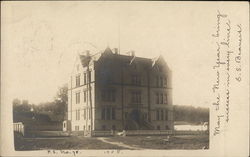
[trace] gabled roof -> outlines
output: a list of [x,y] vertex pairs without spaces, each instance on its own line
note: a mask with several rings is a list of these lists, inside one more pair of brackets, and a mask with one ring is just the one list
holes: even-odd
[[165,64],[166,64],[166,63],[162,55],[159,55],[159,56],[152,59],[152,67],[154,67],[157,62],[161,62]]
[[113,54],[113,53],[109,46],[104,50],[103,54],[104,53],[111,54]]
[[103,60],[109,59],[110,60],[118,61],[122,64],[129,65],[136,63],[142,63],[147,64],[152,67],[154,67],[158,62],[162,62],[162,63],[166,64],[165,60],[164,59],[161,55],[157,57],[152,59],[148,58],[145,58],[128,55],[117,54],[113,53],[111,49],[108,47],[102,52],[98,52],[97,54],[93,55],[79,55],[81,62],[84,67],[91,63],[89,62],[98,61],[96,62]]

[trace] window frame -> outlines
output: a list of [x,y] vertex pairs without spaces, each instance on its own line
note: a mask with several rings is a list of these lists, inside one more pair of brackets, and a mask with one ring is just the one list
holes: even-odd
[[131,98],[131,103],[140,104],[142,103],[141,98],[142,92],[140,91],[132,91],[131,94],[132,95]]
[[102,90],[101,97],[102,101],[109,102],[115,102],[116,100],[116,93],[114,89],[104,89],[106,90]]
[[84,72],[84,85],[88,84],[87,83],[87,74],[88,73]]
[[76,99],[76,104],[80,104],[80,91],[78,91],[74,94],[76,94],[76,98],[75,101]]
[[79,87],[80,85],[80,74],[77,74],[76,77],[76,87]]

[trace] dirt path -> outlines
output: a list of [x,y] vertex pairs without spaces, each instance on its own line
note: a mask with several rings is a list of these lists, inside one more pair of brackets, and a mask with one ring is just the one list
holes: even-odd
[[125,144],[121,142],[113,142],[105,140],[108,138],[100,137],[98,138],[96,139],[98,139],[105,143],[106,143],[119,146],[122,147],[130,149],[134,149],[139,150],[137,149],[142,149],[144,148],[135,147],[137,146],[132,146]]

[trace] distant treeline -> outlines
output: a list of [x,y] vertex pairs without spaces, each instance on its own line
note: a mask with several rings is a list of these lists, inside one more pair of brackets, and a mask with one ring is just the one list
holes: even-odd
[[[13,102],[13,118],[14,122],[48,122],[62,122],[62,121],[67,119],[67,97],[67,85],[63,85],[65,86],[60,87],[56,95],[54,100],[50,102],[47,102],[34,105],[29,103],[27,99],[22,101],[18,99],[14,99]],[[179,122],[190,123],[195,123],[197,124],[203,122],[208,122],[209,120],[209,109],[205,108],[189,106],[174,105],[174,120]]]
[[63,85],[65,86],[60,87],[53,101],[41,103],[39,104],[31,104],[26,100],[14,99],[13,102],[13,121],[16,122],[36,123],[61,122],[67,118],[67,85]]
[[197,124],[203,122],[208,122],[209,120],[209,108],[196,107],[190,106],[178,105],[174,105],[174,119],[175,121],[179,121],[191,123],[195,123]]

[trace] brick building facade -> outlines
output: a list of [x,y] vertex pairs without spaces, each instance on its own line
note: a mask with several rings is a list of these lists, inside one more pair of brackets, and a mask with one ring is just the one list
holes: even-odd
[[107,49],[98,56],[91,56],[87,51],[85,55],[79,55],[76,61],[69,81],[68,100],[68,130],[76,131],[107,130],[143,130],[173,130],[173,114],[172,97],[171,76],[171,72],[162,56],[161,56],[156,59],[152,59],[137,57],[132,53],[129,55],[122,55],[117,53],[117,48],[113,51],[109,48],[105,48]]

